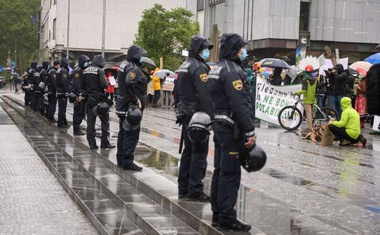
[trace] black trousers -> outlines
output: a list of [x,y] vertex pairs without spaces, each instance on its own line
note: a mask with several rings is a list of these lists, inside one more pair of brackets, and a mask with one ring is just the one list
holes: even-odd
[[346,131],[346,128],[342,127],[342,128],[337,127],[331,124],[329,126],[330,131],[334,134],[336,138],[340,140],[344,139],[348,140],[353,143],[357,143],[358,141],[358,139],[354,139],[349,136]]
[[[96,134],[95,125],[97,116],[93,114],[92,109],[94,108],[87,104],[87,123],[86,136],[90,147],[96,146],[96,138],[95,140]],[[109,113],[107,112],[106,114],[99,117],[101,121],[101,129],[102,133],[101,140],[101,146],[105,146],[109,144],[110,132]]]
[[153,104],[156,105],[157,105],[157,103],[160,98],[161,94],[161,90],[156,90],[154,91]]
[[73,127],[74,133],[79,132],[80,130],[80,125],[85,116],[86,112],[86,100],[84,99],[82,99],[82,101],[74,106],[73,111],[74,109],[73,118]]
[[212,180],[211,193],[211,205],[212,203],[213,216],[219,218],[219,225],[230,225],[236,223],[237,217],[235,207],[237,201],[238,191],[240,186],[241,176],[241,168],[240,164],[239,153],[242,149],[244,142],[243,137],[236,139],[233,136],[233,128],[227,125],[219,122],[214,122],[214,131],[216,140],[215,159],[215,167]]
[[56,110],[57,102],[57,98],[55,94],[52,94],[48,96],[49,100],[49,103],[47,107],[47,113],[46,115],[49,120],[53,120],[54,118],[54,117]]
[[67,98],[65,97],[58,97],[58,124],[57,122],[58,127],[61,127],[68,124],[66,117],[67,102]]
[[36,93],[36,97],[37,105],[36,104],[37,111],[38,111],[42,114],[40,115],[45,115],[45,106],[43,102],[43,93]]
[[203,184],[202,180],[204,179],[206,171],[207,165],[208,143],[210,142],[206,141],[205,143],[192,143],[189,138],[187,132],[188,123],[184,123],[182,126],[182,132],[184,132],[184,141],[185,147],[182,153],[180,162],[178,178],[178,184],[179,194],[183,195],[188,193],[192,197],[196,197],[200,196],[204,193]]
[[36,95],[35,91],[30,91],[30,97],[29,95],[30,101],[30,108],[35,111],[37,111],[37,93]]
[[24,101],[24,105],[26,106],[30,106],[31,98],[31,92],[26,90],[25,92]]
[[117,162],[118,166],[123,167],[127,167],[131,165],[133,163],[134,159],[134,154],[139,138],[140,130],[140,126],[135,130],[128,132],[127,131],[123,129],[122,125],[125,119],[125,117],[119,117],[119,128],[117,146]]

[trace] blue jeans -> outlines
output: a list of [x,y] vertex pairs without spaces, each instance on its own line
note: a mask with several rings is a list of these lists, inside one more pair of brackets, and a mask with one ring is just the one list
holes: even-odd
[[335,109],[338,113],[340,118],[342,112],[341,103],[340,105],[341,99],[345,96],[335,96]]
[[328,102],[328,107],[329,107],[336,110],[335,107],[335,96],[331,95],[329,95],[327,96]]

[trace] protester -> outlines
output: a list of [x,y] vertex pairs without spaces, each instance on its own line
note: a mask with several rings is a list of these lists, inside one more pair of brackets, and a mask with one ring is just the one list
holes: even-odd
[[[161,82],[159,77],[153,75],[152,78],[152,84],[154,93],[153,100],[153,107],[155,108],[159,107],[158,104],[159,98],[160,100],[161,92]],[[160,69],[158,68],[154,71],[156,72]]]
[[343,111],[341,117],[339,121],[330,121],[329,126],[328,126],[330,130],[340,142],[339,146],[345,146],[356,143],[360,141],[364,147],[367,141],[361,133],[360,126],[360,115],[356,110],[352,108],[351,103],[351,99],[347,97],[343,97],[341,100],[341,106]]
[[338,64],[332,68],[332,75],[334,78],[334,91],[335,101],[334,108],[340,116],[342,113],[342,109],[340,103],[341,99],[347,94],[347,86],[346,88],[348,74],[345,71],[342,64]]
[[367,91],[366,84],[366,73],[364,70],[363,72],[359,74],[359,76],[361,79],[357,87],[357,93],[355,103],[355,110],[359,113],[360,117],[360,127],[363,128],[364,128],[365,122],[365,120],[367,116],[367,106],[366,89]]
[[[368,114],[373,115],[380,115],[380,78],[380,64],[376,64],[371,67],[367,73],[366,78],[366,90],[367,106],[367,110]],[[379,130],[380,128],[380,123],[379,125]]]
[[112,75],[112,73],[108,71],[107,73],[106,71],[106,78],[107,84],[106,93],[106,97],[110,99],[112,102],[114,99],[114,93],[115,89],[113,84],[112,86],[110,82],[110,78]]
[[328,107],[329,107],[335,110],[335,98],[334,94],[335,84],[335,78],[331,72],[332,69],[328,69],[330,70],[325,70],[326,85],[326,89],[327,101]]
[[316,93],[317,105],[321,108],[322,108],[326,106],[327,90],[327,80],[325,76],[320,74],[318,77],[317,81],[318,83]]
[[162,108],[165,109],[170,109],[171,101],[171,96],[173,91],[174,85],[174,80],[176,80],[172,77],[166,76],[164,79],[164,83],[162,88],[163,94],[163,104]]
[[272,85],[280,86],[282,83],[282,79],[281,75],[282,71],[282,68],[276,67],[274,70],[273,74],[269,75],[269,83]]

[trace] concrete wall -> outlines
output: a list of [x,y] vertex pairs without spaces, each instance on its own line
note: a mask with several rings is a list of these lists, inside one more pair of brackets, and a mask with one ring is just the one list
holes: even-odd
[[[107,0],[106,11],[106,34],[105,45],[106,51],[123,51],[133,44],[138,28],[138,23],[141,19],[142,14],[144,9],[152,8],[155,3],[163,5],[166,9],[170,9],[178,7],[186,7],[186,0]],[[70,50],[101,50],[102,42],[102,26],[103,0],[70,0],[70,37],[69,44]],[[66,47],[67,43],[67,26],[68,0],[59,0],[56,5],[52,5],[50,9],[42,11],[48,12],[48,23],[46,28],[47,32],[51,31],[51,37],[48,43],[50,49],[56,48],[60,46]],[[52,38],[53,30],[53,20],[57,18],[57,36],[55,40]],[[44,8],[48,5],[43,2],[47,0],[42,0],[41,3]]]

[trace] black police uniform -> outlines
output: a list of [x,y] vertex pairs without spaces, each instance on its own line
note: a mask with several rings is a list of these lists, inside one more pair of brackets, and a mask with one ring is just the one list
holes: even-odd
[[207,166],[207,158],[209,142],[199,143],[192,143],[188,136],[187,129],[191,118],[194,113],[200,111],[207,113],[212,118],[212,111],[211,98],[206,87],[207,78],[210,68],[199,54],[203,49],[211,49],[212,45],[208,40],[202,37],[194,36],[191,41],[189,56],[178,70],[178,82],[177,82],[179,97],[179,102],[177,106],[177,120],[182,126],[182,134],[184,139],[185,147],[182,153],[179,170],[178,182],[179,196],[181,198],[189,196],[189,198],[198,199],[202,201],[208,201],[209,197],[204,194],[202,180],[204,179]]
[[38,93],[36,93],[37,88],[35,84],[36,84],[36,80],[39,81],[39,77],[40,75],[37,69],[38,62],[35,61],[31,63],[31,67],[28,71],[29,84],[31,84],[30,90],[30,108],[35,111],[37,111],[37,103]]
[[[29,75],[28,73],[23,76],[22,85],[22,89],[25,93],[24,100],[24,105],[26,106],[30,106],[31,99],[30,94],[31,93],[30,89],[31,85],[30,82]],[[29,68],[26,70],[29,71]]]
[[[46,87],[47,83],[47,70],[49,69],[49,65],[50,65],[48,61],[43,61],[42,66],[40,70],[40,82],[42,82],[45,87],[44,89],[40,88],[39,89],[41,92],[39,96],[38,97],[37,103],[38,111],[40,111],[41,115],[45,116],[46,114],[46,110],[47,108],[43,101],[43,97],[44,95],[47,91]],[[40,84],[39,85],[40,87]]]
[[55,61],[54,64],[54,66],[49,69],[47,73],[47,77],[48,95],[49,103],[47,109],[47,113],[46,115],[49,121],[54,122],[55,122],[54,116],[56,111],[57,101],[57,93],[56,95],[57,89],[56,81],[57,71],[58,67],[56,66],[61,63],[59,61]]
[[81,85],[83,80],[82,73],[83,75],[83,70],[87,68],[90,60],[88,56],[84,55],[80,55],[78,59],[78,65],[73,71],[71,77],[72,75],[72,92],[74,92],[77,96],[81,96],[82,98],[81,102],[77,103],[74,106],[73,121],[73,128],[74,134],[79,135],[85,134],[80,130],[80,125],[85,115],[86,111],[86,99],[83,99],[83,94]]
[[210,72],[208,78],[208,86],[211,95],[215,113],[213,127],[217,144],[220,145],[220,151],[215,151],[215,167],[212,180],[211,199],[213,213],[213,221],[218,222],[220,227],[235,230],[240,230],[249,231],[250,225],[244,225],[237,221],[235,207],[237,199],[238,190],[240,185],[241,173],[239,154],[243,149],[246,138],[254,136],[253,114],[247,79],[247,74],[239,59],[235,59],[235,56],[246,43],[238,34],[224,34],[221,41],[220,61]]
[[[95,126],[96,120],[96,116],[93,112],[93,108],[105,99],[105,92],[104,90],[107,86],[105,74],[102,68],[106,65],[103,57],[99,55],[94,56],[94,57],[91,65],[83,71],[82,87],[82,92],[87,100],[87,129],[86,131],[87,139],[91,149],[97,149],[96,141],[95,139],[96,135]],[[99,117],[101,121],[101,128],[102,132],[101,143],[101,148],[106,148],[110,146],[109,140],[110,134],[109,113],[107,112],[106,114]]]
[[121,68],[118,75],[118,80],[119,84],[117,101],[116,106],[117,111],[116,112],[119,117],[119,129],[117,147],[117,165],[125,169],[140,171],[142,168],[138,166],[134,163],[134,152],[138,142],[140,131],[140,126],[133,131],[129,132],[123,129],[123,124],[128,108],[132,105],[136,106],[140,101],[142,112],[146,105],[147,85],[147,79],[140,67],[141,65],[140,60],[146,52],[138,46],[132,45],[129,49],[127,55],[127,61],[120,66]]
[[70,61],[65,58],[61,60],[61,66],[59,70],[57,71],[56,82],[56,89],[57,89],[56,93],[58,101],[58,121],[57,126],[61,128],[68,128],[69,126],[66,117],[67,102],[67,98],[71,89],[71,80],[69,76],[69,65]]

